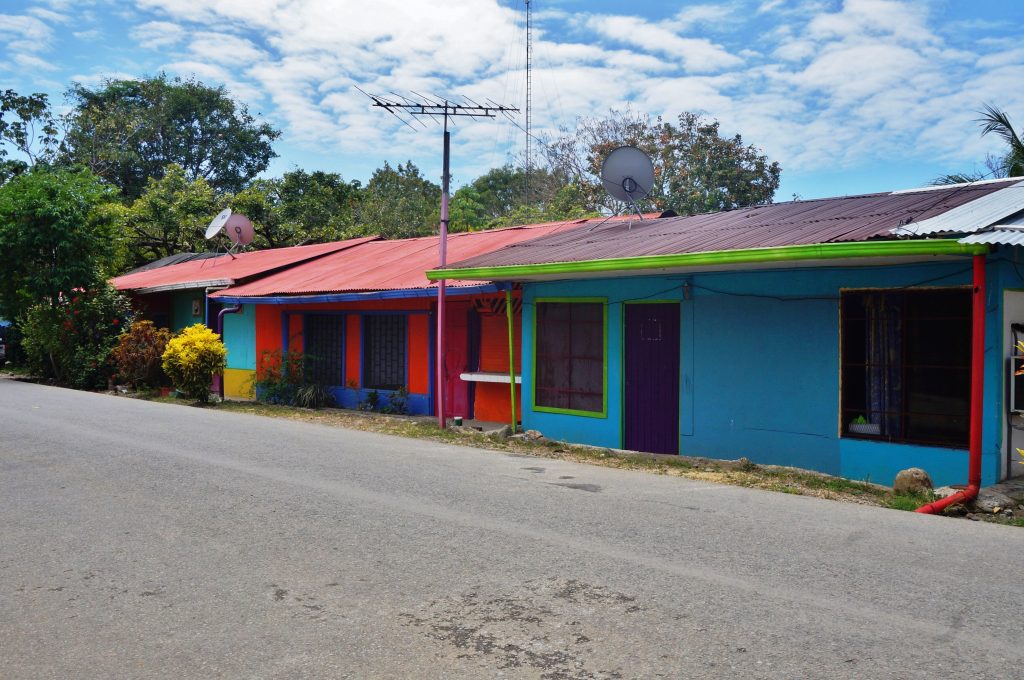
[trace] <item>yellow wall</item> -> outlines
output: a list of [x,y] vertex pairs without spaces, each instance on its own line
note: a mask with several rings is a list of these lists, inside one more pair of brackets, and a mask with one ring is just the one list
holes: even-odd
[[255,371],[251,370],[226,368],[224,374],[224,392],[225,398],[234,399],[253,399],[253,383],[255,376]]

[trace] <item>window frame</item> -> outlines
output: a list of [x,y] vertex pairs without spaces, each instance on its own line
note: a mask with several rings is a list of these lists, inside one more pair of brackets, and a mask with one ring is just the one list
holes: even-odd
[[[345,341],[348,321],[346,313],[329,310],[316,310],[302,313],[302,343],[303,365],[303,383],[308,384],[313,384],[317,381],[310,380],[309,347],[310,330],[309,318],[314,316],[325,317],[339,317],[341,326],[340,341],[337,351],[337,358],[340,363],[338,373],[339,384],[319,383],[327,387],[343,386],[345,382],[345,355],[347,350]],[[283,328],[288,329],[290,322],[286,315]]]
[[[890,287],[878,288],[841,288],[837,309],[839,320],[839,394],[838,423],[840,439],[852,440],[959,450],[965,450],[970,446],[967,439],[955,442],[950,439],[927,439],[912,438],[905,434],[907,416],[912,414],[907,405],[908,394],[906,389],[901,397],[900,409],[895,412],[900,419],[902,433],[898,435],[875,434],[851,432],[848,427],[847,414],[858,409],[846,405],[844,397],[846,393],[844,375],[847,369],[856,364],[847,361],[846,335],[847,316],[844,312],[844,301],[847,295],[892,294],[917,295],[931,293],[945,293],[960,292],[969,295],[971,290],[969,285],[911,288]],[[923,366],[906,365],[906,346],[900,350],[901,372],[905,377],[908,371]],[[969,352],[964,365],[943,367],[947,370],[965,370],[969,373],[971,369],[971,357]],[[948,317],[952,320],[964,321],[969,334],[973,318],[969,311],[965,317]],[[967,406],[969,418],[970,401],[969,380],[968,376]],[[902,321],[906,322],[909,316],[905,307],[902,312]],[[918,413],[927,416],[939,416],[944,414]],[[905,327],[901,332],[904,340],[907,334]]]
[[[536,412],[597,418],[608,418],[608,368],[609,364],[608,343],[608,299],[604,297],[538,297],[531,302],[533,327],[531,367],[531,409]],[[539,332],[538,319],[538,305],[547,303],[571,304],[575,303],[588,304],[600,304],[602,313],[601,320],[602,344],[602,376],[601,380],[602,396],[602,406],[600,411],[593,411],[537,405],[537,377],[538,355],[537,348]]]
[[[360,389],[373,390],[380,392],[393,392],[408,386],[409,358],[410,345],[409,347],[408,313],[401,311],[389,312],[360,313]],[[370,371],[366,370],[369,357],[367,337],[369,325],[367,319],[392,316],[401,318],[402,358],[402,380],[398,387],[385,387],[370,385],[367,379],[370,375]]]

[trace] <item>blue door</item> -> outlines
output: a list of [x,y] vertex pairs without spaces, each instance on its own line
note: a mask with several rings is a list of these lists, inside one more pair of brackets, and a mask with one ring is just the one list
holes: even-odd
[[626,449],[654,453],[679,454],[679,438],[680,308],[678,303],[625,304],[624,388],[624,445]]

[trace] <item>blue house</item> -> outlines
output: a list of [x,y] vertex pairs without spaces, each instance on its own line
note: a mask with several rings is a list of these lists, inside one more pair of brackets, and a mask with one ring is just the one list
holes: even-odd
[[1016,339],[1024,337],[1024,181],[1008,180],[768,205],[712,214],[610,222],[519,243],[430,272],[428,277],[511,282],[522,286],[523,425],[556,439],[626,449],[797,466],[890,485],[899,470],[915,465],[928,471],[937,485],[965,483],[972,448],[985,484],[1024,473],[1017,447],[1024,447],[1024,387],[1012,385]]

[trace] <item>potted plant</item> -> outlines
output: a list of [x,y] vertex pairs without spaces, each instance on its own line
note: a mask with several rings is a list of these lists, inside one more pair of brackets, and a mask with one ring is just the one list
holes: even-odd
[[849,423],[849,432],[853,434],[880,435],[880,424],[876,423],[871,423],[862,415],[858,415]]

